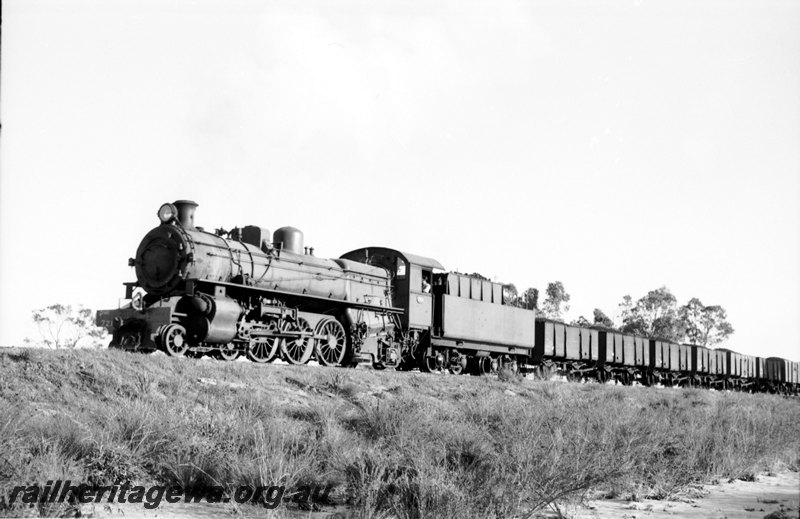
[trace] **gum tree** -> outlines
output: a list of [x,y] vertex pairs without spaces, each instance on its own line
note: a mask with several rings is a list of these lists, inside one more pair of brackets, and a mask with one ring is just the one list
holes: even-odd
[[694,344],[705,346],[711,346],[722,342],[734,332],[732,325],[727,320],[727,315],[725,309],[718,305],[705,306],[698,298],[691,298],[688,303],[680,308],[679,313],[681,319],[685,325],[687,339]]
[[33,311],[32,319],[37,326],[40,337],[38,340],[25,339],[25,345],[35,345],[40,344],[52,349],[69,348],[75,348],[81,345],[97,346],[101,344],[101,340],[106,334],[105,330],[94,325],[94,314],[91,309],[80,307],[74,308],[70,305],[53,304],[44,308]]
[[570,296],[566,291],[561,281],[556,281],[548,284],[546,291],[546,296],[542,305],[542,311],[547,318],[563,321],[563,314],[569,310],[569,304]]

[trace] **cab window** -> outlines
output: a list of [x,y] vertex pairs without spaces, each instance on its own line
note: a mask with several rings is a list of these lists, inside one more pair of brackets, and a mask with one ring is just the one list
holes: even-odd
[[422,273],[420,290],[424,293],[431,293],[432,287],[432,278],[431,280],[432,275],[431,271],[422,270]]
[[410,278],[409,282],[410,290],[419,293],[431,293],[432,289],[432,270],[424,270],[419,266],[413,264],[410,268]]

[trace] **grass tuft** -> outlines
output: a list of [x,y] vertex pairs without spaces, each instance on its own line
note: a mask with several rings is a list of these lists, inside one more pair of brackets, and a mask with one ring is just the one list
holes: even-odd
[[240,485],[333,486],[328,501],[346,504],[354,517],[530,517],[547,508],[557,511],[590,495],[663,498],[691,490],[699,482],[749,477],[784,466],[798,470],[800,405],[796,399],[767,395],[535,381],[502,371],[500,377],[437,376],[409,373],[214,362],[99,351],[9,350],[0,356],[0,514],[73,515],[79,511],[69,503],[28,508],[6,502],[12,486],[66,478],[96,486],[116,483],[181,485],[188,493],[203,494],[216,484],[232,489]]

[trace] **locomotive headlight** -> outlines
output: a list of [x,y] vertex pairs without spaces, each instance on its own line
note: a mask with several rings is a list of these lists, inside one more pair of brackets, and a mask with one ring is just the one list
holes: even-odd
[[177,209],[174,204],[168,203],[164,203],[159,209],[157,213],[159,220],[163,223],[167,223],[171,221],[176,218],[178,213]]

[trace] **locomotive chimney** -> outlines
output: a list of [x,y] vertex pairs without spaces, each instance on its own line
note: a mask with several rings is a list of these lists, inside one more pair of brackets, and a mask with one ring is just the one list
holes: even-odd
[[190,200],[178,200],[173,203],[179,212],[177,217],[181,225],[188,230],[195,230],[194,219],[195,210],[198,204]]

